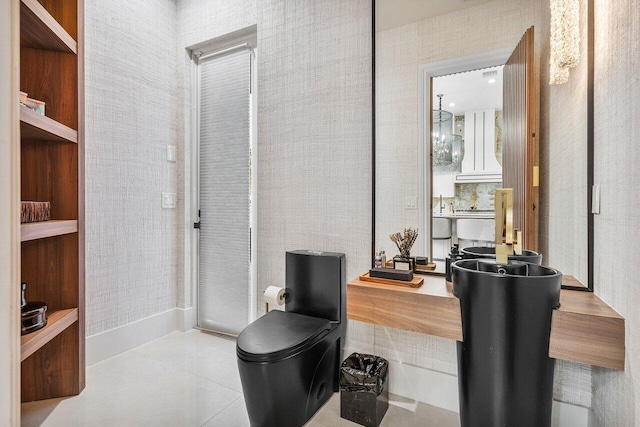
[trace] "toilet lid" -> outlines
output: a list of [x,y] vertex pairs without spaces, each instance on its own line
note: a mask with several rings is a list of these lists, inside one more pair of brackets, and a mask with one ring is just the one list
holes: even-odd
[[332,328],[329,320],[304,315],[296,313],[274,310],[253,322],[242,331],[237,340],[237,354],[243,359],[251,361],[261,361],[278,360],[287,357],[311,344]]

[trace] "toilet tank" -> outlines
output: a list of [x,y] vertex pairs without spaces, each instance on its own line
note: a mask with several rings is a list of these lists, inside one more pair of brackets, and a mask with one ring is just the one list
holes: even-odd
[[341,322],[346,319],[346,259],[344,254],[319,251],[301,250],[286,252],[286,311],[322,318],[335,322]]

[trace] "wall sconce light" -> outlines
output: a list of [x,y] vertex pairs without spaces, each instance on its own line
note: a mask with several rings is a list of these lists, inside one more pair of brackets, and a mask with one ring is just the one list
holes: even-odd
[[576,66],[580,58],[580,21],[579,6],[580,0],[550,0],[550,10],[551,14],[550,29],[550,84],[562,84],[568,81],[569,73],[569,69]]

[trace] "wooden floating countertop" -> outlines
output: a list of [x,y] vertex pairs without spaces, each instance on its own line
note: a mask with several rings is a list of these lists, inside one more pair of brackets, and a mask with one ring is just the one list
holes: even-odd
[[553,312],[549,355],[551,357],[619,370],[624,370],[625,360],[625,320],[614,310],[593,293],[589,292],[570,290],[562,290],[560,298],[561,307]]
[[371,323],[458,340],[462,340],[461,318],[459,300],[452,295],[451,288],[446,285],[444,277],[424,275],[424,284],[418,288],[413,288],[371,283],[356,279],[347,284],[347,315],[349,319]]
[[[347,284],[347,314],[350,319],[462,341],[462,329],[459,300],[452,294],[452,288],[442,276],[424,275],[424,285],[419,288],[412,288],[366,282],[356,279]],[[573,290],[561,290],[561,307],[553,312],[549,356],[555,358],[572,361],[624,371],[625,345],[625,327],[623,318],[593,293]]]

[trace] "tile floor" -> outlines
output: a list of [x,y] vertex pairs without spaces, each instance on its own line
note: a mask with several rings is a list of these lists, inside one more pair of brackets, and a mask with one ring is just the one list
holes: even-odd
[[[88,367],[86,388],[79,396],[22,404],[22,426],[165,426],[248,427],[249,423],[244,404],[236,362],[235,341],[230,338],[194,330],[185,333],[175,332],[137,348]],[[392,396],[395,403],[390,406],[381,426],[459,426],[458,414],[438,408]],[[316,427],[349,427],[357,424],[341,419],[339,413],[339,396],[337,392],[306,426]]]

